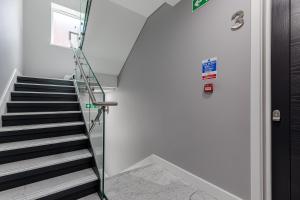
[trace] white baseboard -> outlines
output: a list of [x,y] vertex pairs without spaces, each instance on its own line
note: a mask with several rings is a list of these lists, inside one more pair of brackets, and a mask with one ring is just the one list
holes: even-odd
[[[14,88],[14,84],[16,81],[18,75],[20,75],[19,71],[16,69],[15,68],[6,86],[0,99],[0,115],[4,115],[2,114],[6,113],[6,104],[10,99],[10,94],[13,90]],[[0,119],[0,127],[2,127],[2,122]]]
[[140,168],[150,165],[155,163],[153,159],[154,155],[152,155],[139,162],[126,169],[121,172],[121,173],[125,173],[125,172],[134,170]]
[[199,188],[206,192],[210,194],[213,194],[217,199],[224,200],[242,200],[242,199],[233,194],[197,176],[189,172],[158,156],[154,154],[139,162],[127,169],[122,172],[122,173],[153,164],[157,164],[165,168],[178,177],[179,177],[185,182],[193,185],[197,188]]

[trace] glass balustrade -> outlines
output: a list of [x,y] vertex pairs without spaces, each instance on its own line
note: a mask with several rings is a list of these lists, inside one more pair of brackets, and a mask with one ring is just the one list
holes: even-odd
[[[83,52],[79,49],[74,49],[74,52],[80,63],[76,65],[75,72],[75,81],[83,114],[90,140],[91,145],[94,155],[100,179],[100,190],[104,198],[104,192],[105,170],[104,166],[105,158],[105,117],[106,113],[105,111],[105,107],[94,104],[94,101],[101,102],[105,102],[105,94],[97,78],[89,64],[85,58]],[[92,98],[90,92],[89,94],[89,89],[91,90],[93,96]]]
[[105,182],[105,120],[106,110],[107,106],[102,105],[101,106],[99,102],[105,103],[105,94],[103,89],[99,81],[82,50],[84,43],[85,35],[87,28],[88,21],[90,9],[92,1],[90,0],[80,0],[80,14],[81,12],[80,21],[80,33],[77,34],[79,44],[80,44],[78,48],[74,48],[72,44],[72,40],[70,38],[70,42],[73,50],[75,63],[76,63],[74,77],[84,118],[89,136],[90,141],[100,179],[100,197],[103,199],[107,199],[104,192]]

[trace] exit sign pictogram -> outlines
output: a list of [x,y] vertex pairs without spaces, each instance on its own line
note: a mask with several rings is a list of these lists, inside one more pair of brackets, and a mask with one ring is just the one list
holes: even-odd
[[193,7],[192,11],[194,12],[203,6],[207,3],[208,3],[209,0],[193,0],[193,4],[192,7]]

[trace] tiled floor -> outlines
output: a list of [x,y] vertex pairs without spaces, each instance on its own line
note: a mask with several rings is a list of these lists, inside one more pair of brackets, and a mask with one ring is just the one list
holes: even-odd
[[182,180],[171,173],[165,169],[157,165],[151,165],[146,167],[132,171],[124,173],[108,179],[106,182],[106,194],[109,200],[176,200],[218,200],[214,197],[201,190],[183,182]]

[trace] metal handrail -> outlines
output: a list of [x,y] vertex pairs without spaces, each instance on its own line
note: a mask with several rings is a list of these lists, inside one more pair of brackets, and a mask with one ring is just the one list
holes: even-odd
[[97,101],[93,92],[91,88],[88,83],[87,76],[84,71],[81,63],[79,59],[75,49],[70,40],[72,50],[73,50],[75,61],[76,59],[76,66],[77,64],[79,68],[82,75],[83,75],[83,79],[87,88],[87,90],[88,92],[93,105],[103,108],[106,108],[112,106],[116,106],[119,104],[116,102],[97,102]]

